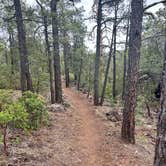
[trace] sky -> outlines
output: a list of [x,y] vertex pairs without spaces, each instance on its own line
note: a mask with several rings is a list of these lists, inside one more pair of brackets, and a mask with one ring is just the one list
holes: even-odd
[[[77,5],[79,6],[83,6],[85,10],[84,16],[86,17],[84,18],[88,18],[91,14],[92,7],[94,0],[81,0],[81,2]],[[87,36],[86,40],[87,46],[90,49],[88,50],[94,51],[95,47],[95,41],[96,43],[95,39],[91,41],[90,41]],[[95,24],[95,22],[90,21],[86,21],[85,23],[87,27],[87,30],[90,32],[91,31]],[[162,4],[158,4],[160,5],[157,5],[149,9],[148,11],[151,12],[155,13],[157,11],[162,7]],[[148,5],[154,3],[154,2],[158,2],[160,0],[146,0],[146,4]],[[35,0],[26,0],[28,4],[34,6],[32,5],[36,5],[36,4]],[[129,0],[125,0],[127,1]]]
[[[93,5],[93,0],[81,0],[81,3],[79,3],[83,6],[84,6],[85,11],[88,13],[91,11],[92,3]],[[158,5],[150,9],[151,11],[154,10],[152,11],[157,11],[162,5],[160,5],[162,4]],[[26,0],[28,4],[33,5],[37,4],[36,3],[35,0]],[[147,5],[151,4],[158,1],[160,0],[147,0]]]

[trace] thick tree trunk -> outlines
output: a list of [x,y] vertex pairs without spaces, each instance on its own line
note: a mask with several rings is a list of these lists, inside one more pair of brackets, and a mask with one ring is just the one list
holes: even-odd
[[134,144],[135,142],[135,112],[137,97],[137,92],[138,72],[140,55],[141,39],[142,26],[143,10],[143,0],[132,0],[131,5],[131,11],[132,9],[130,21],[131,22],[129,40],[129,54],[128,52],[129,60],[128,64],[127,83],[127,87],[125,99],[125,103],[123,113],[122,133],[121,134],[123,139],[128,142]]
[[52,25],[53,37],[53,41],[54,57],[54,67],[55,73],[54,71],[55,83],[55,100],[57,103],[61,103],[62,101],[62,93],[61,76],[60,64],[59,47],[59,36],[58,25],[58,21],[57,4],[58,0],[51,0],[51,4],[52,20]]
[[[162,83],[161,87],[162,87],[161,93],[161,97],[160,100],[161,106],[158,119],[157,130],[157,135],[155,151],[154,166],[165,166],[166,164],[166,39],[165,41],[164,58],[163,72],[162,77]],[[165,29],[165,36],[166,34],[166,27]]]
[[[65,76],[65,81],[66,87],[69,87],[70,82],[69,71],[69,55],[68,57],[69,53],[69,46],[68,42],[64,41],[63,46],[64,61]],[[67,35],[66,31],[64,29],[63,32],[63,36],[64,40]]]
[[80,90],[80,85],[81,79],[82,69],[83,63],[83,59],[81,57],[80,63],[80,67],[78,75],[78,79],[77,86],[77,90]]
[[50,75],[50,85],[51,101],[52,105],[55,101],[55,92],[53,79],[53,75],[52,62],[51,54],[50,45],[48,37],[48,23],[47,18],[48,20],[47,16],[43,16],[44,27],[44,31],[45,37],[46,48],[48,59],[49,77]]
[[96,49],[95,65],[94,80],[94,105],[99,105],[99,75],[100,59],[101,49],[100,45],[101,39],[101,28],[102,12],[102,3],[101,5],[102,0],[99,0],[98,3],[97,19],[97,34]]
[[33,91],[32,81],[29,69],[29,65],[27,49],[26,44],[26,37],[25,30],[23,22],[21,6],[21,4],[20,0],[14,0],[15,11],[16,17],[17,28],[18,34],[19,49],[20,55],[20,66],[21,84],[21,88],[23,92],[27,90],[29,90]]
[[125,93],[126,83],[126,79],[127,65],[127,54],[128,44],[129,30],[129,17],[128,19],[127,28],[126,35],[125,48],[124,52],[124,56],[123,69],[124,67],[123,72],[123,89],[122,96],[122,100],[124,100]]
[[101,96],[100,105],[103,105],[104,99],[105,91],[107,84],[108,77],[110,65],[111,59],[112,58],[113,44],[114,37],[115,35],[114,36],[115,30],[115,26],[113,26],[113,29],[111,42],[108,58],[107,65],[105,73],[105,77],[102,91]]
[[117,28],[117,24],[116,26],[117,22],[117,13],[118,7],[119,6],[115,5],[115,14],[114,29],[114,44],[113,59],[113,83],[112,87],[113,85],[112,90],[112,96],[114,100],[116,96],[116,42]]

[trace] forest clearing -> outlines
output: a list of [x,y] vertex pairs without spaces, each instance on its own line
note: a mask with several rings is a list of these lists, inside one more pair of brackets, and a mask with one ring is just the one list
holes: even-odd
[[0,166],[166,166],[166,0],[41,0],[0,0]]

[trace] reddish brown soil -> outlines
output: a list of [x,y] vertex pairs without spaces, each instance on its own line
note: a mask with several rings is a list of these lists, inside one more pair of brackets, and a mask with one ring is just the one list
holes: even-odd
[[9,157],[0,156],[0,160],[12,165],[20,166],[148,166],[152,165],[153,153],[148,151],[145,147],[138,144],[134,145],[129,145],[124,143],[120,138],[120,123],[112,123],[107,120],[98,113],[101,108],[99,107],[97,108],[92,105],[83,94],[77,92],[73,89],[64,89],[64,93],[68,102],[71,104],[71,107],[66,110],[68,111],[62,112],[50,113],[51,121],[51,126],[42,128],[40,130],[35,132],[31,135],[26,137],[21,135],[21,142],[17,145],[10,147],[9,148],[10,153]]

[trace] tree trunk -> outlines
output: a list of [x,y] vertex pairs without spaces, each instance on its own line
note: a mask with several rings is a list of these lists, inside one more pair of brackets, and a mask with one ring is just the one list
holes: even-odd
[[90,58],[90,53],[88,57],[89,57],[89,66],[88,79],[88,90],[87,97],[88,99],[90,94],[91,88],[91,74],[92,66]]
[[114,45],[113,60],[113,81],[112,94],[114,100],[116,96],[116,42],[117,28],[117,24],[116,26],[117,22],[117,14],[118,6],[116,3],[115,8],[115,14],[114,29]]
[[129,43],[129,51],[128,55],[129,59],[128,64],[127,83],[127,87],[125,99],[125,103],[123,113],[123,118],[121,136],[122,134],[122,139],[130,143],[135,143],[135,112],[137,97],[137,92],[138,72],[140,55],[141,39],[142,26],[143,10],[143,0],[132,0],[131,5],[131,11],[132,9],[130,20],[131,24],[130,28]]
[[43,16],[44,27],[45,41],[46,45],[46,49],[48,57],[48,66],[49,70],[50,82],[50,86],[51,100],[52,105],[55,101],[55,91],[53,83],[53,76],[52,61],[51,54],[50,45],[48,37],[48,23],[47,18],[48,20],[47,16]]
[[5,125],[4,128],[3,134],[3,138],[4,150],[5,154],[8,154],[7,149],[7,141],[6,143],[7,139],[6,136],[7,138],[7,125]]
[[83,59],[81,57],[80,63],[80,67],[78,75],[78,79],[77,86],[77,90],[80,90],[80,85],[81,79],[82,69],[83,63]]
[[24,26],[23,22],[21,6],[20,0],[14,0],[15,12],[16,16],[16,20],[18,35],[19,48],[20,58],[20,66],[21,84],[21,88],[22,92],[29,90],[33,91],[32,81],[31,76],[29,69],[28,52],[27,53],[26,40],[26,35]]
[[[161,88],[162,86],[160,102],[161,106],[158,118],[157,131],[157,135],[155,151],[154,166],[165,166],[166,164],[166,39],[165,41],[164,58],[163,72],[162,77],[162,83]],[[166,27],[165,29],[165,36],[166,34]]]
[[107,84],[108,77],[110,65],[112,55],[113,45],[113,41],[115,34],[114,36],[115,31],[113,30],[115,30],[115,26],[113,26],[113,29],[111,42],[108,58],[107,65],[105,73],[105,77],[102,91],[101,96],[100,105],[103,105],[104,99],[105,91]]
[[97,34],[96,49],[95,65],[94,80],[94,105],[99,105],[99,75],[100,59],[101,49],[100,45],[101,39],[101,29],[102,13],[102,3],[101,5],[102,0],[99,0],[98,3],[97,19]]
[[57,103],[61,103],[62,101],[62,93],[61,76],[60,64],[59,47],[59,36],[58,25],[58,21],[57,4],[58,0],[51,0],[51,4],[52,20],[52,25],[53,37],[53,41],[54,57],[54,67],[55,73],[54,71],[55,85],[55,100]]
[[124,100],[125,93],[126,83],[126,78],[127,64],[127,54],[128,44],[129,30],[129,17],[128,19],[127,28],[126,37],[125,46],[124,55],[124,59],[123,68],[124,66],[123,75],[123,89],[122,96],[122,100]]
[[13,52],[14,45],[14,41],[13,32],[14,31],[10,30],[9,24],[8,26],[9,40],[10,54],[10,58],[11,70],[10,83],[10,87],[15,87],[15,83],[13,79],[14,77],[15,70],[14,69],[14,65],[17,65],[15,63],[14,50]]
[[[65,76],[65,81],[66,87],[69,87],[70,80],[69,73],[69,55],[68,57],[69,51],[69,46],[68,42],[64,41],[63,46],[64,61]],[[64,40],[67,35],[66,31],[64,29],[63,32],[63,36]]]

